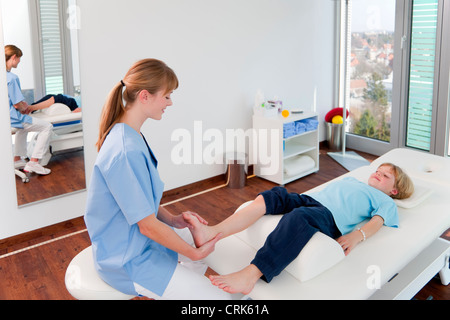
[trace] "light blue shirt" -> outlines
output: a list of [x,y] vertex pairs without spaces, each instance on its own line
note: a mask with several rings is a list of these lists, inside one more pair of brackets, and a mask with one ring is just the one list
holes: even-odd
[[20,80],[19,80],[18,76],[11,72],[7,72],[7,81],[9,102],[11,126],[15,128],[23,129],[23,123],[32,123],[32,118],[28,115],[21,114],[14,106],[20,102],[25,100],[21,90]]
[[338,228],[343,235],[353,231],[356,226],[363,221],[371,218],[376,215],[381,216],[384,220],[384,225],[391,227],[398,227],[399,223],[397,207],[393,199],[381,191],[366,184],[352,177],[347,177],[330,184],[322,190],[308,195],[313,198],[329,209],[332,214]]
[[137,223],[141,220],[153,214],[157,214],[164,187],[157,170],[157,161],[144,138],[128,125],[120,123],[114,126],[105,140],[97,158],[94,168],[88,192],[85,220],[92,244],[96,269],[103,280],[118,290],[124,293],[137,295],[134,288],[134,282],[161,296],[172,276],[178,261],[178,253],[168,249],[140,233]]

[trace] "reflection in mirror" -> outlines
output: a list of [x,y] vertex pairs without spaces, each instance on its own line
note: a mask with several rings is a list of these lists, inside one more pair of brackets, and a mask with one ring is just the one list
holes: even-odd
[[77,16],[77,8],[75,0],[0,0],[4,35],[10,116],[14,161],[14,168],[16,175],[16,187],[19,206],[82,190],[86,188],[84,162],[81,95],[79,75],[77,39]]

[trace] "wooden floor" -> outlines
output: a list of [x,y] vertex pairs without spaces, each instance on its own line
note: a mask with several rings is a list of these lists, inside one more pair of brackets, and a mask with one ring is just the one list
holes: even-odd
[[86,188],[85,175],[85,170],[83,150],[77,149],[69,152],[60,153],[53,156],[45,167],[53,171],[49,175],[41,176],[34,173],[26,173],[29,179],[29,183],[23,183],[20,177],[16,176],[16,187],[18,203],[19,206],[61,195],[85,189]]
[[[82,218],[78,218],[73,220],[22,235],[0,241],[0,300],[69,300],[73,299],[65,288],[64,277],[66,269],[72,258],[91,244]],[[208,220],[210,224],[216,224],[232,214],[239,205],[246,201],[254,199],[259,192],[275,186],[275,184],[257,177],[249,178],[245,187],[241,189],[232,189],[224,187],[185,199],[181,198],[224,184],[224,177],[218,177],[207,182],[173,190],[165,193],[162,202],[172,213],[180,213],[186,210],[196,211]],[[338,164],[326,155],[326,150],[321,150],[319,172],[286,185],[288,191],[301,193],[347,172]],[[424,300],[431,296],[436,300],[450,300],[450,289],[441,285],[438,279],[434,279],[414,298]],[[377,157],[360,153],[371,161]]]

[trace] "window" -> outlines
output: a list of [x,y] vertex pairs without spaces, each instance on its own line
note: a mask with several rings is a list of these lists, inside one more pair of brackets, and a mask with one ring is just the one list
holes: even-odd
[[43,61],[43,65],[45,89],[45,95],[50,94],[58,94],[64,92],[63,59],[62,46],[61,27],[58,0],[40,0],[39,3],[40,19],[41,41]]
[[397,80],[401,72],[402,54],[401,41],[403,33],[403,26],[398,21],[403,19],[398,7],[401,0],[341,0],[339,8],[340,14],[340,48],[339,57],[340,61],[339,106],[345,106],[350,113],[346,125],[346,144],[350,148],[380,155],[391,149],[398,142],[399,109],[394,107],[399,104],[400,96],[400,84]]
[[351,113],[346,125],[346,145],[350,148],[379,155],[398,147],[407,147],[441,155],[450,155],[449,83],[450,63],[450,7],[444,0],[340,0],[338,6],[340,18],[339,83],[339,106],[345,106]]
[[359,0],[349,2],[350,38],[350,59],[348,69],[350,81],[350,88],[348,105],[350,113],[348,125],[348,132],[370,138],[390,142],[390,136],[392,101],[392,87],[394,68],[394,58],[395,0]]
[[70,8],[75,6],[75,0],[34,0],[30,2],[30,9],[32,22],[33,46],[36,48],[34,58],[36,81],[36,95],[41,97],[48,94],[57,94],[62,93],[77,97],[80,93],[78,60],[76,55],[77,51],[76,31],[68,27],[69,14],[74,13]]
[[409,82],[408,107],[406,146],[428,151],[430,151],[433,117],[434,80],[435,76],[436,42],[436,38],[438,14],[438,0],[414,0],[412,11],[411,36],[410,62],[409,67]]
[[412,0],[410,11],[409,43],[408,78],[408,89],[405,101],[406,118],[405,133],[405,146],[410,147],[443,156],[448,156],[448,135],[449,99],[450,48],[449,44],[450,38],[450,8],[447,2],[442,0]]

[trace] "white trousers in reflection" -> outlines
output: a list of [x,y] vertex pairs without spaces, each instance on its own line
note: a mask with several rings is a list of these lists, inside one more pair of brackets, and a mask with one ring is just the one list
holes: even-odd
[[[207,268],[206,264],[200,261],[193,261],[186,257],[179,254],[179,262],[169,283],[162,296],[158,295],[136,283],[134,285],[138,294],[152,299],[161,300],[229,300],[234,299],[232,295],[212,285],[210,281],[204,274]],[[191,234],[187,228],[183,229],[174,229],[182,239],[191,244],[193,243]]]
[[15,156],[20,156],[22,157],[27,156],[27,136],[29,132],[35,132],[39,133],[36,142],[31,158],[42,159],[47,150],[49,146],[49,142],[53,128],[52,124],[46,121],[39,119],[33,118],[32,124],[26,123],[22,124],[24,128],[17,131],[15,135]]

